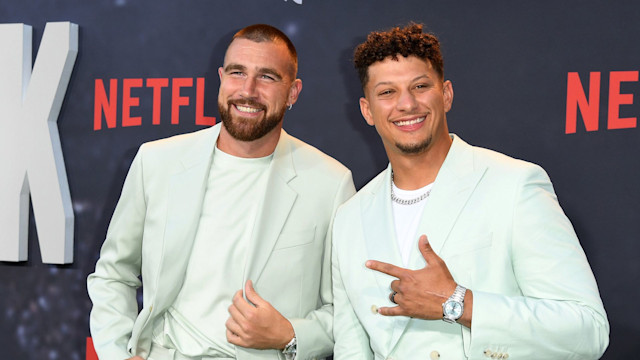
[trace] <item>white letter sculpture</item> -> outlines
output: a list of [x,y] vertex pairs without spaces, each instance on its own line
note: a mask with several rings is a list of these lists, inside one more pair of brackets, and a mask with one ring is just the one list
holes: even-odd
[[57,120],[78,52],[78,25],[67,22],[59,22],[46,25],[35,64],[32,71],[32,27],[22,24],[0,24],[0,261],[27,261],[28,236],[29,194],[31,198],[43,263],[62,264],[73,262],[73,238],[74,217],[57,125]]

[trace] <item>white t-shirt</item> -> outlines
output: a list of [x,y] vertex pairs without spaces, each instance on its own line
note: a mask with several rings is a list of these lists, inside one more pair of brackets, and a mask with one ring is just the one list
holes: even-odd
[[[392,201],[393,212],[397,242],[403,262],[404,267],[408,266],[410,255],[414,248],[417,251],[419,235],[417,231],[422,215],[424,207],[430,197],[428,195],[426,198],[412,205],[403,205]],[[404,190],[400,189],[392,182],[393,192],[399,199],[408,200],[417,198],[429,191],[432,187],[433,183],[419,189],[413,190]]]
[[227,154],[216,148],[208,180],[199,223],[187,269],[184,283],[174,303],[154,328],[154,341],[167,348],[174,348],[184,355],[191,356],[235,357],[235,346],[227,342],[225,322],[229,316],[228,310],[235,292],[242,289],[247,250],[254,226],[258,205],[264,197],[267,171],[273,155],[261,158],[240,158]]

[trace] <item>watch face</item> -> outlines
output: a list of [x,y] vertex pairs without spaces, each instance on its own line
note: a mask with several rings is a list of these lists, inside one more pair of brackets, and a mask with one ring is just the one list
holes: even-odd
[[444,313],[447,317],[456,319],[460,317],[462,314],[463,309],[461,303],[454,301],[448,301],[444,306]]

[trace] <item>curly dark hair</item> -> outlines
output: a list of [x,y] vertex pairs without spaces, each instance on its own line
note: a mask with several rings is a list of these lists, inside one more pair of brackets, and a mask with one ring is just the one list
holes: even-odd
[[371,64],[382,61],[389,57],[397,61],[399,55],[406,57],[412,55],[422,59],[428,60],[443,80],[444,76],[444,66],[439,41],[435,35],[428,33],[423,33],[423,24],[410,23],[405,28],[395,27],[385,32],[373,32],[368,35],[366,41],[356,47],[354,54],[354,65],[358,72],[363,89],[368,81],[368,69]]

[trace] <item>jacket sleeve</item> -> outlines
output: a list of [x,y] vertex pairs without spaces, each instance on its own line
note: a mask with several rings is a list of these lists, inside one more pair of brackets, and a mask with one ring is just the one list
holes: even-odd
[[527,166],[514,192],[515,203],[510,223],[512,263],[513,271],[521,292],[521,296],[509,296],[493,293],[473,290],[473,316],[471,332],[466,334],[468,356],[473,359],[484,359],[487,351],[508,353],[511,359],[598,359],[604,352],[609,342],[609,325],[593,274],[571,224],[560,207],[551,183],[546,173],[539,166]]
[[320,308],[311,312],[303,319],[289,319],[294,329],[297,340],[297,353],[296,360],[304,360],[313,359],[326,356],[332,352],[334,343],[333,336],[333,303],[331,269],[331,244],[333,220],[338,207],[355,193],[355,189],[350,171],[346,171],[343,177],[333,202],[332,217],[326,236],[324,246],[324,254],[322,262],[321,287],[320,285],[322,305]]
[[144,191],[142,160],[142,149],[134,159],[124,184],[121,196],[115,210],[94,272],[88,276],[87,287],[93,306],[90,315],[90,329],[96,351],[100,359],[127,359],[132,356],[127,349],[133,326],[138,313],[138,306],[136,298],[136,291],[141,285],[140,275],[141,271],[141,248],[146,206]]

